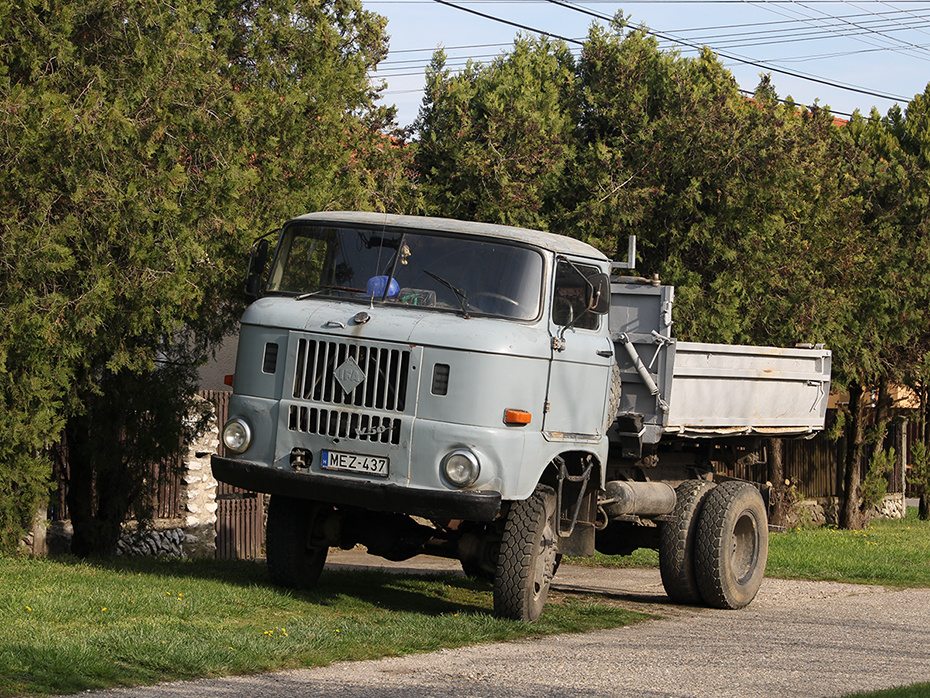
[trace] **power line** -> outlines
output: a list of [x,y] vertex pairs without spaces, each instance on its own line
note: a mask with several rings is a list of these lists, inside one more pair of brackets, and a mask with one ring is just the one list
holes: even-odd
[[[599,4],[622,5],[639,4],[662,5],[687,5],[704,4],[770,5],[791,5],[798,4],[798,0],[585,0],[585,4]],[[549,0],[468,0],[468,4],[545,4]],[[390,4],[430,4],[436,0],[367,0],[366,5]],[[850,0],[805,0],[804,5],[833,4],[851,5]],[[926,5],[926,0],[895,0],[895,5],[919,4]],[[859,4],[887,4],[876,0],[865,0]]]
[[525,25],[500,18],[452,3],[447,0],[432,0],[434,2],[487,19],[528,31],[564,41],[568,43],[583,44],[583,42],[577,39],[571,39],[560,35],[537,29]]
[[[737,48],[753,47],[775,43],[782,45],[807,42],[833,37],[832,31],[819,31],[819,27],[806,27],[798,28],[799,20],[791,19],[778,21],[709,26],[669,30],[668,35],[691,34],[690,40],[696,43]],[[930,9],[927,14],[918,16],[906,11],[879,14],[863,13],[826,18],[832,21],[854,19],[871,31],[887,30],[888,21],[897,22],[891,15],[900,14],[907,15],[925,22],[926,26],[930,27]],[[847,56],[885,50],[890,50],[886,47],[871,47],[867,49],[810,55],[779,60],[792,61]],[[496,48],[504,49],[512,46],[512,42],[491,43],[442,47],[447,51],[459,51],[473,49]],[[427,53],[432,55],[437,47],[415,49],[392,50],[391,55],[415,53]],[[393,65],[399,62],[389,58],[380,65]],[[868,25],[863,24],[863,17],[875,17]],[[920,25],[912,24],[901,29],[921,29]],[[472,58],[487,57],[489,54],[470,54]],[[731,31],[739,28],[747,29],[741,32]],[[916,48],[926,49],[930,46],[921,45]],[[421,62],[428,63],[429,57]]]
[[[905,97],[889,95],[875,91],[830,81],[826,79],[789,70],[733,54],[715,51],[717,55],[729,60],[771,72],[851,92],[893,101],[906,101]],[[433,0],[434,2],[490,20],[574,44],[583,45],[583,42],[577,39],[571,39],[549,32],[501,18],[453,3],[448,0]],[[612,21],[611,17],[559,0],[547,0],[547,2],[606,21]],[[693,43],[665,33],[644,29],[645,33],[660,39],[697,50],[702,48]]]
[[[822,77],[808,75],[744,57],[715,50],[716,54],[728,60],[758,68],[765,71],[779,74],[851,92],[894,101],[906,101],[905,97],[888,95],[875,91],[830,81]],[[652,30],[644,29],[643,31],[649,35],[699,51],[702,47],[694,45],[693,43],[665,33]],[[612,21],[612,18],[597,12],[591,11],[560,0],[546,0],[552,4],[563,7],[607,21]],[[452,5],[446,0],[434,0],[437,1]]]
[[[896,102],[907,101],[906,97],[886,93],[790,69],[781,65],[786,62],[892,51],[906,54],[921,60],[930,60],[922,54],[930,49],[930,45],[906,40],[899,41],[892,35],[909,31],[930,33],[930,9],[899,9],[899,5],[926,4],[917,0],[896,0],[894,5],[868,0],[854,4],[845,0],[702,0],[700,4],[736,4],[762,6],[784,18],[776,21],[699,27],[669,31],[642,30],[663,43],[688,53],[701,51],[706,44],[723,60],[844,91]],[[465,0],[462,4],[448,0],[368,0],[365,5],[435,3],[524,31],[562,41],[577,47],[583,46],[583,39],[565,36],[465,6],[478,4],[519,5],[546,3],[587,15],[601,21],[612,22],[613,18],[592,9],[559,0]],[[832,39],[838,36],[865,43],[867,48],[780,59],[776,61],[757,60],[734,53],[732,49],[756,47],[774,44],[795,44]],[[392,51],[391,55],[429,53],[430,58],[382,62],[377,75],[385,79],[422,76],[417,66],[426,67],[436,47],[427,49],[407,49]],[[471,51],[471,55],[447,59],[447,67],[465,66],[468,61],[497,57],[481,50],[511,47],[512,43],[474,44],[444,48],[448,51]],[[833,16],[807,6],[841,4],[859,11]],[[680,5],[695,4],[694,0],[624,0],[624,4]],[[422,92],[422,88],[417,90],[386,90],[383,94],[408,94]],[[878,4],[887,9],[870,13],[862,7]],[[586,0],[586,4],[616,4],[616,0]],[[783,6],[787,13],[778,11]]]
[[[847,16],[834,18],[818,9],[816,10],[807,7],[806,3],[798,3],[784,10],[767,6],[764,9],[780,16],[789,16],[793,14],[800,17],[801,22],[809,25],[816,24],[820,28],[822,21],[835,21],[850,28],[845,30],[841,29],[837,26],[827,27],[828,31],[845,38],[849,38],[869,46],[884,46],[893,52],[912,51],[914,47],[908,45],[908,42],[896,40],[885,32],[879,32],[871,31],[860,22]],[[808,13],[819,13],[819,18],[804,14],[801,10]]]

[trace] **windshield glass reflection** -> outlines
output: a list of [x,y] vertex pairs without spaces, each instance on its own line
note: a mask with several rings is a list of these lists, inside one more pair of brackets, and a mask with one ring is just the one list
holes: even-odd
[[543,259],[539,252],[516,245],[472,238],[451,237],[414,230],[382,232],[362,228],[293,224],[287,228],[278,249],[267,287],[267,292],[305,297],[326,297],[366,303],[384,303],[413,306],[424,309],[459,312],[466,315],[489,315],[522,320],[535,319],[539,313],[542,284]]

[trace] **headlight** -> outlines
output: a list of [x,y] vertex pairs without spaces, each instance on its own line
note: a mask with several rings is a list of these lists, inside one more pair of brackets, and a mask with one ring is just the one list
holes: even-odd
[[446,479],[455,486],[461,488],[467,487],[476,481],[480,472],[480,465],[476,456],[468,450],[456,450],[446,455],[441,462],[442,472]]
[[247,422],[240,418],[233,418],[226,423],[223,429],[222,437],[225,447],[230,451],[237,453],[243,453],[249,448],[252,436],[250,427]]

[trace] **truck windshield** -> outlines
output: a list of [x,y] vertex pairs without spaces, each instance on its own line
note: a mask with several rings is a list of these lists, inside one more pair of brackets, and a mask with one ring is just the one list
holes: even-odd
[[293,224],[287,227],[278,248],[268,282],[267,293],[302,297],[326,297],[366,303],[382,303],[408,305],[420,308],[460,312],[469,315],[489,315],[521,320],[535,319],[539,315],[543,273],[543,257],[538,251],[512,244],[475,238],[453,237],[414,229],[383,231],[350,227]]

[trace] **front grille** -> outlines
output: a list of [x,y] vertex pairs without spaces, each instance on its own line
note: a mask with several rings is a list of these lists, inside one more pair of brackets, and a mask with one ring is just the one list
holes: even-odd
[[396,418],[354,413],[340,410],[291,405],[289,413],[289,430],[333,437],[396,445],[400,443],[401,431],[401,420]]
[[410,349],[388,348],[321,340],[301,339],[298,342],[293,397],[319,403],[401,412],[405,410],[411,358]]

